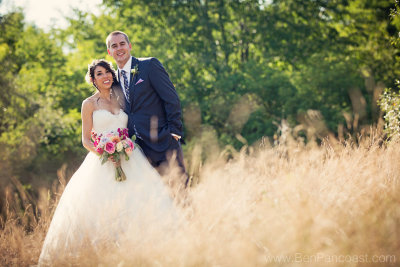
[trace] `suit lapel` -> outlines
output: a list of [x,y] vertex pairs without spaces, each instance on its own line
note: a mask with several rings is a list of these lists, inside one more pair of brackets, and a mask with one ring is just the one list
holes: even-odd
[[[130,85],[130,89],[134,86],[138,79],[138,75],[133,76],[132,72],[130,74],[130,81],[131,81]],[[139,65],[139,60],[137,58],[133,57],[132,58],[131,67],[131,71],[134,69],[136,65]]]
[[[131,71],[130,76],[130,80],[129,91],[131,103],[132,105],[134,101],[135,101],[134,96],[135,85],[138,79],[139,75],[137,73],[134,77]],[[132,56],[131,69],[131,70],[135,68],[135,66],[139,66],[139,61],[137,58],[133,57]]]

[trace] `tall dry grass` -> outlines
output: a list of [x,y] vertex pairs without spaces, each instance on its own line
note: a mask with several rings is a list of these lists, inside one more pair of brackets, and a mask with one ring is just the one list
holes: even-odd
[[[300,266],[373,266],[377,265],[396,266],[400,265],[400,145],[397,141],[384,146],[378,137],[371,132],[368,137],[361,138],[355,142],[341,143],[333,139],[320,145],[313,143],[305,145],[288,137],[283,144],[272,146],[262,143],[257,147],[245,147],[240,151],[228,150],[212,152],[203,164],[197,157],[202,154],[200,144],[186,157],[189,163],[188,169],[196,176],[188,193],[190,201],[184,209],[188,222],[171,235],[159,232],[155,243],[133,247],[107,248],[98,253],[90,251],[74,261],[65,261],[64,265],[96,266]],[[42,215],[28,231],[24,225],[24,216],[35,216],[30,214],[9,214],[7,221],[3,222],[0,237],[0,266],[27,266],[36,264],[56,197],[48,198],[46,189],[41,189],[36,207]],[[56,192],[62,191],[62,186],[56,186],[49,191]],[[9,206],[13,200],[12,196],[8,196]]]

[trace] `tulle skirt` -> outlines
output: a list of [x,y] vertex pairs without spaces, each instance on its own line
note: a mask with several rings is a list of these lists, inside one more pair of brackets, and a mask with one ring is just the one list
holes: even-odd
[[139,148],[135,149],[128,161],[122,160],[121,165],[127,177],[126,181],[120,182],[115,181],[115,167],[110,161],[102,165],[98,156],[90,152],[86,157],[83,163],[69,181],[61,197],[55,212],[45,239],[39,260],[39,265],[50,265],[60,257],[72,256],[78,256],[81,250],[89,244],[94,248],[101,244],[133,244],[137,245],[151,237],[151,234],[155,231],[167,233],[172,231],[176,227],[177,213],[169,193],[158,173],[149,163]]

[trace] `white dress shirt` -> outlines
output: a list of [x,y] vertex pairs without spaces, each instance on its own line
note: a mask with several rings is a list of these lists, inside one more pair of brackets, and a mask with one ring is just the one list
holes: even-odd
[[121,73],[121,70],[124,70],[126,72],[127,82],[128,80],[128,85],[130,85],[131,68],[132,58],[131,56],[129,59],[122,69],[118,68],[119,78],[120,84],[123,89],[124,89],[123,91],[126,98],[127,99],[126,91],[124,86],[124,82],[125,82],[123,77]]

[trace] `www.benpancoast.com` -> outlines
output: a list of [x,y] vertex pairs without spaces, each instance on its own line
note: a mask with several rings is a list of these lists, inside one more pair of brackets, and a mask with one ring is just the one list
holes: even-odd
[[267,263],[316,263],[320,262],[329,263],[396,263],[396,255],[370,255],[366,254],[358,255],[332,255],[321,253],[311,255],[300,253],[296,253],[293,255],[266,255],[265,259]]

